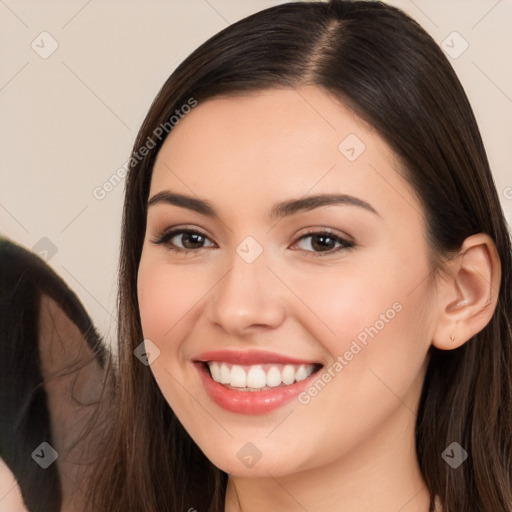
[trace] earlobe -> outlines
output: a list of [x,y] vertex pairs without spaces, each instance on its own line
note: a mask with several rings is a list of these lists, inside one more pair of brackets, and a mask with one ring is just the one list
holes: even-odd
[[493,239],[486,234],[480,233],[467,237],[462,245],[457,257],[451,260],[449,269],[445,273],[445,279],[439,283],[437,296],[438,304],[438,320],[431,343],[436,347],[443,350],[450,350],[461,346],[479,332],[488,324],[494,313],[497,304],[501,279],[501,264]]

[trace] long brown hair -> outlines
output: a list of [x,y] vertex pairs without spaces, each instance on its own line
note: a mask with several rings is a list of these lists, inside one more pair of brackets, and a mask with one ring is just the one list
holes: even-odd
[[[479,232],[488,233],[496,244],[502,267],[502,279],[496,311],[487,326],[461,347],[447,352],[432,348],[417,419],[416,444],[419,464],[433,501],[438,494],[445,512],[512,512],[512,350],[511,243],[481,138],[469,101],[449,62],[431,37],[414,21],[400,10],[376,1],[333,0],[328,4],[321,2],[294,2],[266,9],[229,26],[196,49],[169,77],[154,101],[134,143],[133,155],[137,155],[127,176],[120,258],[118,360],[113,360],[111,400],[115,403],[115,411],[95,480],[91,484],[90,510],[161,512],[167,510],[223,511],[227,475],[208,461],[183,428],[160,391],[149,369],[134,358],[133,349],[143,341],[137,298],[137,275],[145,231],[148,195],[153,165],[164,138],[155,135],[191,97],[200,103],[215,96],[282,87],[316,85],[333,94],[376,129],[402,162],[406,178],[420,198],[426,219],[429,250],[441,257],[459,249],[465,238]],[[455,440],[470,453],[469,459],[454,471],[440,455]],[[137,151],[151,140],[156,144],[142,159]]]

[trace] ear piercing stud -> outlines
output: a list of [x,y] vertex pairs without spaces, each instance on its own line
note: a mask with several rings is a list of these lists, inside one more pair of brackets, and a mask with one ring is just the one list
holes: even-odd
[[450,341],[453,343],[455,340],[455,335],[450,335]]

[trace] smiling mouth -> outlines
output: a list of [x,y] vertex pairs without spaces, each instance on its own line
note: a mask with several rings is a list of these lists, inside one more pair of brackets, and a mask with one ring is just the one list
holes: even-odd
[[207,361],[202,363],[212,380],[231,390],[255,392],[272,390],[273,389],[286,387],[306,379],[323,368],[321,364],[280,364],[276,363],[262,364],[242,365],[219,361]]

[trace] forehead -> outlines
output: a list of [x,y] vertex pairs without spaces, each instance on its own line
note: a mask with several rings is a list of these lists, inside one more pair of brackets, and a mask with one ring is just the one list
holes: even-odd
[[266,161],[276,164],[280,161],[297,163],[306,158],[305,164],[312,159],[319,165],[324,161],[338,160],[341,155],[339,145],[350,134],[355,142],[359,138],[359,150],[365,143],[366,149],[378,149],[391,155],[386,146],[366,123],[361,120],[340,102],[317,87],[304,87],[299,89],[277,89],[258,91],[249,94],[211,98],[199,104],[179,122],[168,137],[159,155],[177,162],[183,156],[190,160],[192,151],[195,157],[215,158],[219,153],[229,157],[229,161],[225,161],[224,167],[238,160],[243,161],[243,168],[249,168],[251,163],[260,164]]
[[290,197],[302,196],[308,193],[342,193],[358,195],[379,207],[400,213],[406,206],[419,208],[412,191],[397,171],[398,165],[393,153],[376,131],[335,98],[317,87],[304,87],[299,89],[273,89],[242,95],[214,98],[199,104],[176,125],[161,148],[153,170],[150,195],[166,189],[171,189],[176,192],[208,198],[220,205],[228,203],[246,212],[250,208],[263,209],[265,205]]

